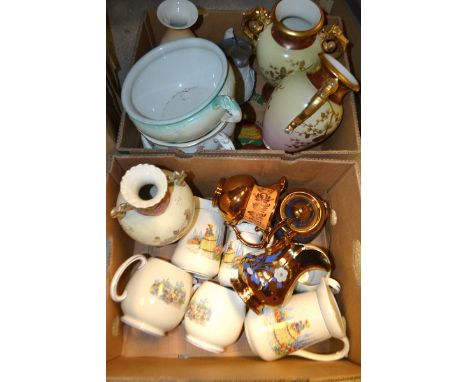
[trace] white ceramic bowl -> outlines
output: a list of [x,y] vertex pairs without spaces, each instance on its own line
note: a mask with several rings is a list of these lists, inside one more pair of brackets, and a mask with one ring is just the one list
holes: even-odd
[[132,68],[125,79],[122,89],[122,103],[130,118],[141,132],[147,136],[161,141],[177,143],[186,142],[202,137],[215,128],[221,122],[239,122],[242,116],[239,106],[233,98],[235,83],[234,74],[227,62],[225,55],[219,47],[210,41],[199,38],[187,38],[167,43],[153,49],[140,59]]

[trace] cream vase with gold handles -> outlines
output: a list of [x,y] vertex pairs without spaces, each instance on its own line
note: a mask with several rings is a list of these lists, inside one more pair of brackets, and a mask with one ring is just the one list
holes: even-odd
[[[244,323],[246,336],[253,352],[264,360],[271,361],[290,355],[294,355],[312,360],[323,361],[333,361],[347,357],[350,348],[349,341],[346,335],[345,320],[341,315],[335,299],[326,281],[323,277],[316,291],[298,294],[293,296],[288,303],[278,308],[266,308],[260,316],[249,310]],[[303,349],[333,337],[339,339],[343,342],[343,347],[340,351],[330,354],[320,354],[309,351]]]
[[318,55],[322,52],[341,54],[346,48],[348,41],[339,27],[334,24],[325,27],[325,14],[312,0],[281,0],[276,2],[271,12],[264,7],[256,7],[243,13],[242,27],[244,32],[256,46],[256,55],[260,70],[263,75],[271,85],[276,86],[280,80],[292,73],[299,71],[313,72],[319,69],[320,63]]
[[282,80],[273,92],[268,102],[263,122],[263,142],[268,149],[283,150],[287,152],[297,152],[318,144],[325,140],[338,128],[343,116],[343,108],[342,104],[344,96],[350,91],[359,91],[359,84],[355,77],[339,62],[329,54],[320,53],[321,64],[320,71],[313,73],[297,72]]

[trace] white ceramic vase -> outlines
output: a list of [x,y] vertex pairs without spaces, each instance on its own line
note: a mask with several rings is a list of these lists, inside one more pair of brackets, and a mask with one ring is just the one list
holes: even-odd
[[195,203],[191,189],[184,180],[185,172],[172,172],[147,164],[140,164],[129,169],[122,178],[120,185],[120,190],[115,208],[111,212],[111,217],[118,218],[121,226],[126,233],[135,240],[146,245],[157,246],[163,246],[174,242],[181,238],[188,230],[193,220]]
[[160,44],[162,44],[180,39],[191,37],[196,37],[190,28],[191,28],[198,18],[198,11],[195,5],[191,2],[187,0],[165,0],[157,7],[157,16],[159,21],[168,28],[161,39]]

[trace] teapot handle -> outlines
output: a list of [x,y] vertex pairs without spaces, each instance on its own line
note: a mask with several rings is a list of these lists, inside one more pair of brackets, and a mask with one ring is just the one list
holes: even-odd
[[147,261],[146,257],[142,254],[138,254],[132,256],[125,261],[117,270],[112,279],[110,286],[110,296],[113,301],[117,302],[121,302],[126,298],[127,294],[126,289],[120,296],[117,292],[117,285],[120,279],[126,268],[136,261],[140,261],[140,264],[137,269],[141,269],[146,265]]
[[[334,58],[340,57],[345,51],[349,41],[345,36],[343,32],[339,26],[335,24],[331,25],[327,25],[319,32],[319,36],[322,40],[321,47],[325,53],[333,53]],[[339,45],[340,49],[337,49]]]
[[289,355],[294,355],[302,357],[307,359],[319,361],[335,361],[347,357],[348,353],[349,353],[350,347],[349,341],[347,337],[339,338],[344,344],[343,349],[337,352],[330,354],[320,354],[309,351],[304,350],[300,350],[292,353]]
[[285,129],[286,134],[291,134],[297,127],[303,123],[318,110],[321,106],[325,104],[329,97],[337,91],[339,82],[337,78],[333,77],[326,80],[313,96],[303,111],[296,116],[289,124]]

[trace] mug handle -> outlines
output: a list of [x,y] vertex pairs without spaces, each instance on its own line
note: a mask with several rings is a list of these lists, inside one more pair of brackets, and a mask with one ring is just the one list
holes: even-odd
[[235,150],[234,144],[233,144],[231,140],[225,133],[221,132],[214,138],[214,141],[219,144],[223,148],[226,150]]
[[125,261],[117,270],[112,279],[110,286],[110,296],[113,301],[117,302],[121,302],[126,298],[127,294],[127,289],[120,295],[118,295],[117,290],[117,285],[122,275],[128,266],[130,266],[133,262],[140,261],[140,264],[137,269],[141,269],[146,265],[147,261],[146,257],[142,254],[138,254],[132,256]]
[[307,105],[289,124],[285,129],[285,133],[290,134],[300,125],[303,123],[311,116],[322,106],[327,102],[328,98],[337,91],[339,82],[338,78],[334,77],[326,80],[309,101]]
[[336,280],[332,278],[329,277],[327,280],[327,284],[331,289],[333,294],[337,294],[340,292],[341,288],[341,287],[340,283]]
[[218,95],[213,101],[213,108],[216,109],[222,108],[226,110],[226,111],[222,118],[221,117],[221,122],[239,122],[242,118],[242,112],[239,105],[235,100],[230,97],[226,95]]
[[344,343],[344,347],[340,351],[330,354],[322,354],[316,353],[309,351],[303,350],[299,350],[290,354],[290,355],[294,355],[302,357],[310,360],[323,361],[335,361],[343,358],[347,356],[349,352],[350,348],[348,337],[344,337],[339,339]]

